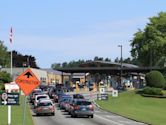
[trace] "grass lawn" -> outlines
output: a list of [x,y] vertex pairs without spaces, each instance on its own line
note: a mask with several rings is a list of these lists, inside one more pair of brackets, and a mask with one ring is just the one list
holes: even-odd
[[[23,113],[23,101],[24,97],[22,96],[20,96],[20,105],[18,106],[12,106],[12,114],[11,118],[12,116],[12,122],[11,120],[12,125],[22,125]],[[8,119],[8,110],[7,106],[4,106],[0,105],[0,125],[7,125]],[[27,104],[26,112],[26,116],[25,125],[34,125],[33,123],[31,113],[30,115],[29,105]]]
[[136,95],[134,91],[130,91],[130,92],[119,93],[119,97],[115,98],[109,97],[109,100],[107,101],[102,101],[96,100],[96,101],[103,109],[119,114],[136,120],[141,121],[154,125],[165,125],[166,123],[166,98],[158,98],[142,97],[141,95],[137,94]]

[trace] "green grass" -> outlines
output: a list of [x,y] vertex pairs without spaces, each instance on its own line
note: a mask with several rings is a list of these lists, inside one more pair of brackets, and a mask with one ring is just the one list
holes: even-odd
[[[12,122],[11,120],[12,125],[22,125],[23,113],[23,105],[24,101],[23,103],[24,98],[22,95],[20,98],[20,105],[18,106],[12,106],[12,113],[11,118],[12,116]],[[0,125],[7,125],[8,121],[8,110],[7,106],[4,106],[0,105]],[[34,125],[33,122],[29,107],[29,106],[27,103],[26,114],[25,125]]]
[[97,103],[104,109],[130,118],[140,121],[148,123],[154,125],[165,125],[166,123],[166,98],[154,98],[142,97],[141,95],[137,94],[136,95],[134,91],[129,91],[131,92],[126,92],[119,94],[119,97],[115,98],[109,97],[109,100],[107,101],[102,101],[96,100]]

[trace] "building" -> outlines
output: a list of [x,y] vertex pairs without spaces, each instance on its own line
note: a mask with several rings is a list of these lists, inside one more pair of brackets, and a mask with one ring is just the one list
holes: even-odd
[[47,72],[47,84],[57,84],[58,82],[58,84],[62,83],[62,72],[51,69],[42,69],[42,70]]
[[[43,70],[39,69],[31,68],[32,72],[34,73],[41,83],[42,84],[47,84],[48,77],[47,76],[47,72]],[[12,68],[12,76],[14,82],[16,78],[27,69],[27,67],[24,67],[20,68]],[[1,71],[7,71],[5,72],[10,73],[11,71],[11,69],[9,68],[2,68]]]

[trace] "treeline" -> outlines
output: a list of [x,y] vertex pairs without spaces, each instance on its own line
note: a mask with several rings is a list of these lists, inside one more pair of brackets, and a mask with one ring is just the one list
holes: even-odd
[[34,57],[31,55],[23,55],[16,51],[13,51],[13,67],[26,67],[39,68],[36,63],[36,61],[35,57]]
[[[34,57],[31,55],[23,55],[18,52],[14,50],[12,53],[13,53],[13,67],[27,67],[29,66],[33,68],[39,68],[36,63],[36,61],[35,57]],[[4,42],[2,41],[0,41],[0,68],[3,67],[5,68],[10,67],[11,60],[10,57],[10,53],[7,48],[4,44]]]
[[[70,63],[66,62],[60,63],[55,63],[51,65],[51,67],[52,69],[65,68],[79,67],[80,64],[93,61],[101,61],[112,62],[110,58],[106,57],[108,58],[106,58],[95,56],[94,59],[90,60],[83,60],[79,59],[78,61],[73,61],[75,60],[68,62]],[[133,64],[134,62],[129,58],[122,60],[123,63],[128,63]],[[120,63],[121,60],[117,57],[113,62],[115,62]]]
[[[156,16],[152,16],[154,17],[149,18],[149,22],[148,22],[143,30],[139,29],[134,35],[133,39],[129,41],[131,46],[131,52],[130,50],[131,56],[131,58],[123,59],[123,62],[133,64],[140,66],[149,67],[166,67],[166,12],[161,12]],[[77,67],[82,63],[90,61],[112,61],[110,58],[97,57],[97,56],[92,60],[86,60],[70,61],[68,64],[67,62],[61,63],[56,63],[52,64],[52,68],[62,68],[73,67]],[[115,62],[120,62],[120,60],[121,59],[117,58],[113,61]]]

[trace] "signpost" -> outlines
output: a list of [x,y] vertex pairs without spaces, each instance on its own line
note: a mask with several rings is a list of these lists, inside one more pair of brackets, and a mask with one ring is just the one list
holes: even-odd
[[102,94],[103,94],[107,93],[105,91],[105,87],[100,87],[99,91],[101,95]]
[[37,87],[40,85],[40,82],[35,75],[31,70],[29,67],[27,70],[17,77],[15,81],[24,93],[25,94],[24,103],[23,119],[23,125],[25,124],[25,120],[26,104],[26,99],[29,94]]
[[19,105],[19,93],[4,93],[6,92],[2,93],[0,100],[0,105],[11,105],[9,106],[14,105]]
[[97,94],[97,99],[100,100],[108,100],[108,94],[106,93],[102,94]]

